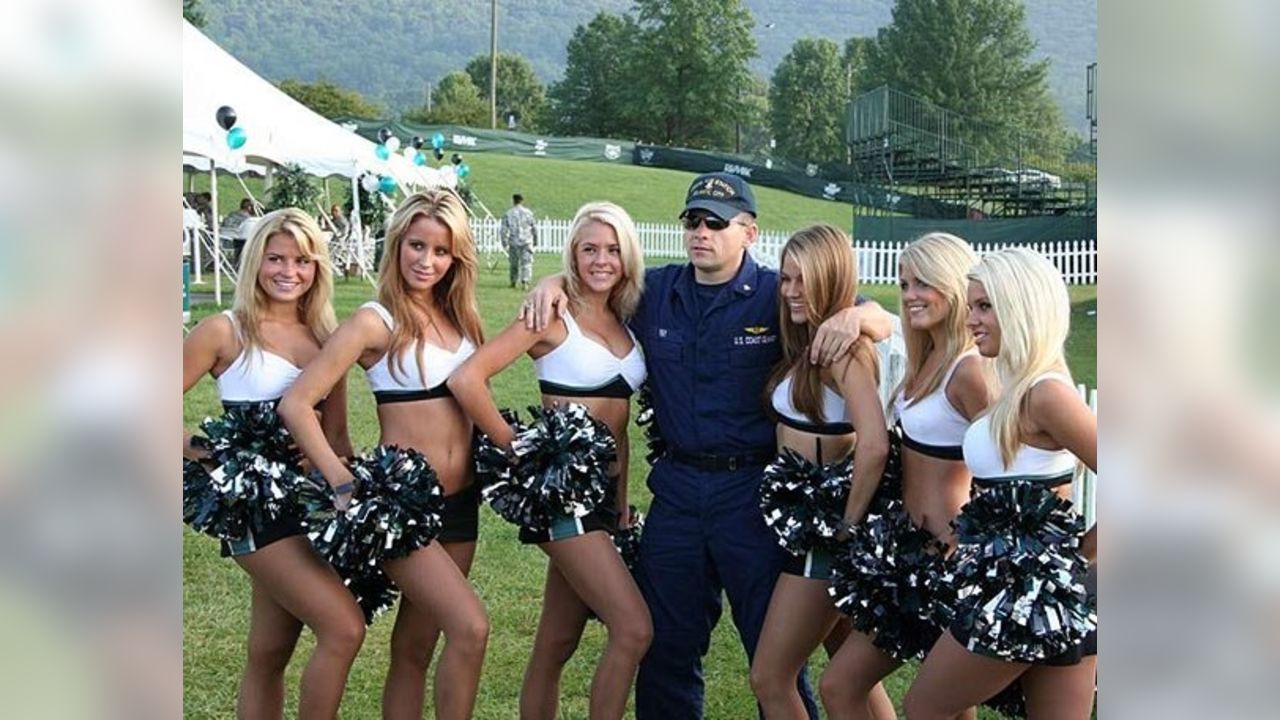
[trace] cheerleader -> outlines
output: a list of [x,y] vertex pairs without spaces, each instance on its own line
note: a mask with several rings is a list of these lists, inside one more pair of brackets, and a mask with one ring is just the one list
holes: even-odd
[[[965,326],[967,275],[978,259],[965,241],[947,233],[930,233],[908,245],[900,257],[900,314],[907,353],[906,373],[893,398],[902,446],[902,501],[911,525],[902,524],[906,533],[925,533],[912,546],[934,546],[921,557],[937,561],[930,567],[909,567],[894,582],[910,588],[922,584],[922,576],[939,572],[944,549],[954,545],[950,524],[969,497],[970,477],[963,461],[961,445],[970,421],[985,409],[990,398],[981,359]],[[895,607],[885,614],[867,613],[853,622],[867,633],[854,632],[831,660],[823,676],[820,690],[828,706],[855,707],[857,698],[865,698],[880,681],[907,660],[923,658],[943,629],[933,620],[911,615],[912,608]],[[905,556],[896,561],[910,565]],[[963,716],[975,716],[971,708]]]
[[[784,456],[766,471],[765,494],[773,482],[787,483],[786,475],[837,475],[836,522],[827,541],[818,540],[786,564],[776,583],[751,668],[750,681],[766,718],[807,718],[796,681],[810,654],[826,640],[829,654],[838,648],[847,628],[836,628],[841,617],[828,594],[830,562],[835,548],[866,516],[883,474],[889,450],[885,419],[878,390],[878,356],[870,340],[861,336],[848,353],[828,368],[809,364],[809,342],[819,325],[838,311],[853,306],[857,292],[856,261],[849,238],[833,226],[818,225],[796,232],[783,248],[779,284],[779,318],[783,356],[765,388],[777,420],[777,448]],[[892,719],[894,708],[881,687],[870,700],[864,692],[856,709],[831,706],[825,693],[823,699],[829,714],[850,713]],[[767,514],[765,520],[777,528],[778,522]],[[778,473],[784,463],[795,471]]]
[[379,445],[417,452],[424,456],[444,491],[443,530],[438,538],[401,556],[384,559],[379,566],[403,593],[391,640],[392,658],[383,697],[384,718],[421,718],[427,668],[439,632],[444,631],[445,644],[435,679],[434,704],[437,718],[466,718],[472,714],[488,636],[488,616],[466,577],[474,553],[477,504],[471,482],[471,424],[452,397],[445,381],[484,339],[474,296],[476,260],[473,238],[463,203],[453,192],[438,190],[408,196],[390,219],[379,275],[378,300],[364,304],[340,326],[286,396],[279,410],[298,444],[334,489],[339,507],[346,507],[353,495],[353,472],[326,439],[310,409],[358,363],[363,368],[376,400],[380,431]]
[[[184,394],[207,373],[214,377],[225,409],[273,420],[275,404],[315,356],[336,325],[332,304],[332,269],[320,229],[309,215],[291,207],[264,216],[243,250],[233,309],[210,317],[198,324],[183,343]],[[295,518],[284,513],[271,521],[250,527],[242,536],[222,539],[222,555],[232,557],[250,576],[252,591],[247,660],[237,700],[238,718],[281,718],[284,704],[284,673],[304,624],[313,630],[317,644],[301,677],[298,714],[306,718],[335,718],[351,666],[364,638],[362,613],[335,570],[316,553]],[[345,383],[340,381],[307,409],[318,434],[339,453],[351,454],[346,424]],[[184,431],[184,458],[209,462],[208,454]]]
[[904,701],[910,719],[950,718],[1019,680],[1029,718],[1089,718],[1093,702],[1096,664],[1096,614],[1084,583],[1088,564],[1096,559],[1096,527],[1083,532],[1083,523],[1067,499],[1077,460],[1096,470],[1096,418],[1077,394],[1063,356],[1070,311],[1068,294],[1059,272],[1043,257],[1025,248],[1011,248],[984,257],[969,276],[967,324],[982,356],[994,359],[1002,391],[989,411],[970,426],[964,435],[963,454],[977,492],[954,522],[956,549],[954,621],[929,653]]
[[629,398],[646,378],[644,355],[625,324],[638,303],[642,288],[644,265],[634,224],[622,207],[599,201],[582,206],[574,218],[564,256],[564,277],[568,306],[559,319],[540,332],[528,330],[519,318],[455,372],[448,382],[459,402],[496,446],[510,451],[516,434],[498,410],[486,387],[489,379],[527,353],[534,361],[545,409],[578,403],[616,439],[616,466],[607,469],[616,479],[604,494],[605,500],[595,511],[580,517],[566,514],[546,527],[521,528],[520,541],[538,545],[549,558],[542,612],[520,696],[520,717],[529,720],[556,718],[561,672],[577,646],[590,612],[594,612],[607,627],[607,642],[591,685],[590,718],[622,718],[632,682],[653,633],[649,613],[638,588],[609,535],[630,525],[627,490]]

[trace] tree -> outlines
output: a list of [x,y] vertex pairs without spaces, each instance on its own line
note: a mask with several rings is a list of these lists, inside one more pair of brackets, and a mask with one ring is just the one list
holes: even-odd
[[301,167],[295,164],[287,164],[276,171],[274,181],[269,192],[269,197],[266,208],[270,211],[288,207],[298,208],[312,213],[319,190]]
[[842,61],[846,76],[846,93],[849,100],[873,88],[868,82],[867,73],[867,59],[871,46],[874,42],[874,38],[864,37],[852,37],[846,40],[843,50]]
[[824,162],[842,159],[844,155],[842,122],[847,94],[846,83],[847,74],[843,66],[839,46],[829,39],[805,38],[797,41],[776,68],[769,93],[771,126],[776,140],[778,155],[798,161]]
[[552,129],[563,134],[602,137],[631,136],[633,129],[624,111],[627,82],[627,57],[631,54],[637,30],[633,18],[601,12],[585,25],[578,25],[567,45],[567,62],[563,79],[552,85],[548,94],[548,122]]
[[746,63],[757,54],[753,34],[754,20],[740,0],[636,0],[637,21],[640,35],[628,69],[630,92],[627,99],[627,113],[640,121],[639,134],[643,139],[668,145],[722,149],[733,148],[735,120],[743,111],[743,98],[752,80]]
[[968,141],[981,151],[998,155],[1031,144],[1041,153],[1061,155],[1065,150],[1066,137],[1059,109],[1049,95],[1047,81],[1049,60],[1032,61],[1030,57],[1036,46],[1026,26],[1024,6],[1020,0],[896,0],[891,23],[879,31],[867,54],[867,77],[870,88],[885,83],[967,117],[970,125]]
[[466,72],[456,71],[445,76],[433,90],[431,112],[424,107],[404,113],[404,120],[427,124],[453,124],[477,127],[487,127],[489,118],[488,103],[481,98],[479,90]]
[[182,0],[183,18],[197,28],[203,28],[207,22],[203,11],[198,8],[199,4],[198,0]]
[[[530,63],[523,56],[499,52],[498,58],[496,99],[499,127],[506,128],[506,112],[516,112],[518,126],[523,130],[539,131],[543,126],[546,99],[544,86],[538,79]],[[473,58],[466,66],[465,71],[472,81],[485,105],[487,119],[490,93],[490,55],[485,54]]]
[[328,118],[334,118],[346,116],[364,119],[379,119],[382,115],[382,109],[367,101],[357,92],[323,80],[315,83],[307,83],[292,79],[287,79],[279,82],[279,88],[291,97],[318,113]]
[[740,96],[739,126],[736,131],[735,149],[742,154],[758,156],[771,154],[770,141],[773,137],[770,121],[769,81],[764,77],[754,74]]

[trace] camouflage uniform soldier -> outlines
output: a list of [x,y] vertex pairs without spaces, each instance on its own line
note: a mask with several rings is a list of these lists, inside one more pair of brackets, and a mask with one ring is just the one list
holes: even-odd
[[537,236],[534,213],[523,205],[523,195],[513,194],[513,207],[506,212],[501,223],[500,238],[508,253],[510,287],[515,288],[518,281],[522,289],[528,289],[531,280],[533,257],[533,249]]

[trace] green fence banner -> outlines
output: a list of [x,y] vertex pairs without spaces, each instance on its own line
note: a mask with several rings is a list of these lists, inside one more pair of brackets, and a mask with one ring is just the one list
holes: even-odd
[[431,139],[437,132],[443,136],[446,156],[456,152],[464,155],[468,152],[498,152],[518,156],[631,164],[633,143],[607,139],[576,137],[559,137],[502,130],[481,129],[452,125],[422,125],[409,123],[347,119],[340,122],[362,136],[376,143],[379,130],[388,128],[407,146],[414,136],[422,137],[426,143],[422,150],[430,157],[432,152]]
[[754,185],[776,188],[812,197],[842,202],[885,211],[925,217],[964,217],[967,212],[964,206],[898,192],[887,188],[853,183],[835,176],[822,174],[825,166],[810,164],[802,170],[790,164],[767,161],[763,164],[739,158],[692,150],[648,145],[635,145],[634,164],[638,165],[676,169],[699,173],[712,172],[727,172],[739,175]]

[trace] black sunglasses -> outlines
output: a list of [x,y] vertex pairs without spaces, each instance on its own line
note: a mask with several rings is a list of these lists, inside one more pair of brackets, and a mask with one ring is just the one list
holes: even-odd
[[699,225],[705,224],[707,228],[712,231],[718,231],[723,230],[729,226],[731,222],[710,214],[690,214],[682,217],[683,227],[687,230],[692,231],[698,229]]

